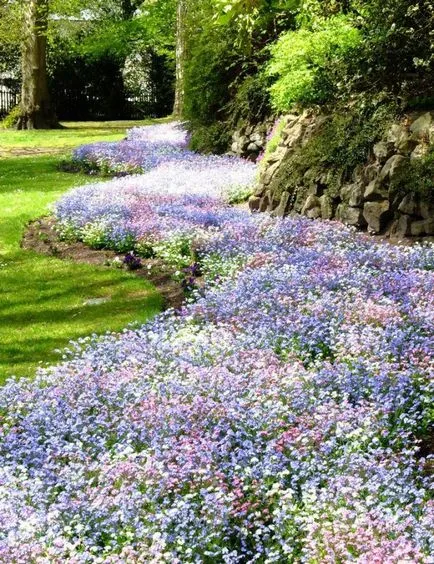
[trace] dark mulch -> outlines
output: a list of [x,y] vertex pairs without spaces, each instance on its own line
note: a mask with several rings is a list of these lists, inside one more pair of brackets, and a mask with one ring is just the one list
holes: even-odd
[[[55,220],[50,217],[44,217],[29,223],[25,231],[21,244],[22,248],[66,260],[111,268],[110,262],[117,257],[123,259],[124,255],[105,249],[99,250],[93,249],[80,242],[68,242],[60,240],[58,235],[54,228]],[[181,307],[185,296],[181,283],[173,280],[172,276],[174,272],[162,261],[158,259],[142,259],[142,268],[130,272],[151,282],[163,297],[167,308],[173,308],[177,309]]]

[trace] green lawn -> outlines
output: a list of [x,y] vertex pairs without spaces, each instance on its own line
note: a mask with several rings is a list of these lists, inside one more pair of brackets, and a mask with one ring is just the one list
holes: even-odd
[[[49,155],[0,157],[0,382],[10,375],[31,376],[37,367],[58,361],[61,357],[61,351],[70,340],[94,333],[119,330],[132,321],[145,321],[162,309],[162,300],[152,285],[124,271],[78,264],[25,251],[19,247],[25,223],[46,213],[50,205],[67,189],[90,181],[89,177],[59,172],[56,167],[62,155]],[[0,153],[5,147],[9,149],[39,147],[54,148],[78,145],[91,140],[121,138],[125,133],[125,124],[103,124],[99,129],[95,123],[88,127],[78,123],[72,128],[52,132],[40,131],[28,132],[0,131]],[[103,298],[108,301],[91,303],[94,298]]]
[[126,129],[138,125],[147,125],[153,123],[159,123],[169,121],[169,118],[151,120],[135,121],[93,122],[70,122],[62,124],[63,128],[55,130],[40,130],[26,131],[4,130],[0,129],[0,154],[6,151],[32,148],[43,149],[51,149],[55,151],[67,150],[82,144],[100,141],[114,141],[122,139],[125,135]]

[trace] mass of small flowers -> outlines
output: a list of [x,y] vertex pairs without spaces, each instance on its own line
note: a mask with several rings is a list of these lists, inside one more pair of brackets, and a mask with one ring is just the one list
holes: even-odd
[[123,241],[135,258],[147,250],[185,257],[189,277],[202,270],[208,283],[179,311],[168,310],[144,326],[72,343],[61,364],[41,371],[33,380],[10,380],[0,391],[0,562],[149,563],[340,563],[381,564],[434,562],[434,479],[431,437],[434,414],[434,249],[433,245],[395,246],[375,241],[336,222],[314,221],[298,216],[281,219],[229,207],[219,192],[237,176],[210,158],[209,168],[167,163],[144,176],[119,179],[75,190],[60,200],[55,212],[66,233],[85,239],[89,225],[99,232],[101,245],[112,247]]
[[[81,146],[73,152],[71,166],[92,174],[100,174],[112,176],[122,176],[147,172],[161,164],[179,162],[190,167],[198,166],[203,167],[208,160],[187,149],[189,135],[179,122],[170,122],[151,126],[137,127],[130,130],[125,139],[120,142],[99,142]],[[243,161],[225,156],[209,158],[217,165],[232,167],[236,161],[240,167]],[[249,168],[245,162],[245,169]]]

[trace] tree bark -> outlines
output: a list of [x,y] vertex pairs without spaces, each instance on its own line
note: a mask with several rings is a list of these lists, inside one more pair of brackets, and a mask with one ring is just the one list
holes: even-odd
[[173,111],[174,116],[179,117],[183,116],[184,106],[184,69],[186,54],[186,37],[185,39],[186,26],[187,0],[178,0],[177,5],[176,32],[176,72],[175,95],[175,99]]
[[17,125],[17,129],[47,129],[59,127],[49,96],[47,80],[46,59],[48,16],[49,11],[48,0],[28,0],[25,10],[22,50],[22,72],[21,115]]

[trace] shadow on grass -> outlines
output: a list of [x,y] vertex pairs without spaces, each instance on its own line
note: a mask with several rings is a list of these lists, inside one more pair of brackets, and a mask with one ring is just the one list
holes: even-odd
[[[132,322],[144,323],[161,311],[164,300],[150,283],[123,271],[66,262],[53,258],[22,251],[16,254],[16,259],[0,269],[0,382],[10,375],[27,376],[31,374],[30,366],[35,368],[45,362],[57,362],[61,356],[53,351],[66,347],[70,341],[93,333],[102,334],[108,331],[119,331]],[[102,302],[93,302],[96,298],[106,300]]]
[[[37,156],[13,157],[0,159],[0,193],[6,194],[41,192],[55,192],[60,191],[71,184],[71,179],[59,170],[59,165],[62,159],[62,156]],[[90,182],[93,178],[82,175],[77,175],[75,179],[77,184]]]

